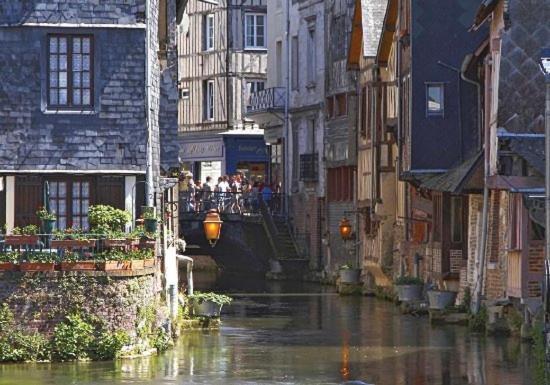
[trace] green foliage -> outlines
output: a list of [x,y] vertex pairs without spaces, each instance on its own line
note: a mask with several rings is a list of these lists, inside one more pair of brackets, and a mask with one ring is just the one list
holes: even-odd
[[39,219],[43,221],[50,220],[56,220],[57,218],[55,213],[53,212],[48,212],[45,207],[40,207],[36,214]]
[[545,347],[543,327],[541,323],[539,321],[532,330],[533,348],[532,353],[534,360],[534,369],[533,373],[534,377],[534,385],[544,385],[548,384],[547,380],[550,379],[550,375],[548,367],[546,361],[546,349]]
[[13,228],[12,233],[14,235],[35,235],[39,233],[39,229],[38,226],[34,225],[29,225],[27,226],[21,227],[17,227]]
[[27,262],[38,263],[52,263],[56,261],[58,257],[59,256],[55,253],[48,252],[34,251],[29,251],[24,254],[24,258]]
[[87,358],[90,347],[93,341],[93,328],[91,324],[87,322],[78,314],[73,314],[66,317],[66,321],[56,326],[52,343],[52,353],[56,359],[63,361]]
[[348,262],[349,263],[346,263],[340,266],[340,269],[343,270],[349,270],[354,269],[354,268],[353,264]]
[[486,307],[482,306],[479,310],[477,314],[472,314],[469,319],[469,323],[468,325],[470,329],[470,330],[478,332],[485,332],[488,318],[487,310]]
[[25,334],[20,331],[16,330],[0,337],[0,362],[40,361],[49,359],[49,343],[41,334]]
[[112,333],[106,331],[102,331],[92,343],[89,355],[94,360],[111,360],[117,357],[123,347],[129,343],[130,339],[127,333],[123,331],[119,331]]
[[15,251],[11,251],[9,252],[0,252],[0,263],[17,263],[19,258],[19,253]]
[[188,297],[193,301],[200,303],[207,301],[211,301],[219,305],[223,305],[228,304],[232,302],[232,298],[228,296],[220,294],[217,294],[213,292],[204,293],[196,291],[193,295]]
[[424,283],[421,278],[416,277],[404,276],[399,276],[394,282],[394,284],[398,286],[401,285],[423,285]]
[[95,234],[89,234],[85,233],[82,229],[76,227],[74,228],[69,228],[62,230],[56,229],[52,231],[55,240],[80,240],[93,239]]
[[89,222],[92,228],[92,232],[95,232],[99,234],[109,234],[112,232],[122,231],[124,227],[132,218],[130,213],[124,210],[117,209],[111,206],[105,205],[94,205],[89,208],[88,214]]
[[156,332],[151,339],[151,345],[158,350],[156,351],[158,352],[162,352],[168,349],[172,342],[170,335],[166,331],[164,328],[160,327],[156,328]]
[[0,307],[0,335],[4,332],[9,330],[13,325],[14,320],[13,315],[13,314],[6,303],[3,303]]

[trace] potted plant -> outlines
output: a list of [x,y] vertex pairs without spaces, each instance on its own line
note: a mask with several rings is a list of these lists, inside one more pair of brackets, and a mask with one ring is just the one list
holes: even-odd
[[427,291],[429,306],[430,309],[439,310],[444,310],[449,307],[454,305],[457,296],[457,292],[453,291],[432,289]]
[[416,277],[405,276],[401,276],[396,279],[394,283],[396,287],[397,292],[399,301],[417,301],[422,299],[423,282],[420,278]]
[[36,251],[29,251],[24,254],[24,261],[20,265],[20,270],[28,272],[43,271],[55,271],[55,262],[57,258],[57,254],[48,252]]
[[40,219],[42,232],[45,234],[51,234],[53,230],[55,221],[56,221],[56,214],[52,212],[50,212],[44,207],[40,207],[36,213],[37,217]]
[[105,236],[104,245],[107,247],[117,247],[124,248],[127,246],[126,235],[124,232],[126,225],[131,221],[131,214],[124,210],[117,209],[111,206],[105,205],[92,205],[89,209],[88,215],[92,233],[104,235]]
[[17,270],[18,266],[17,263],[19,258],[19,254],[15,251],[10,251],[12,252],[0,252],[0,271],[13,271]]
[[200,317],[204,317],[215,318],[219,317],[221,312],[222,306],[231,303],[232,299],[231,297],[225,295],[217,294],[212,292],[204,293],[200,292],[196,292],[191,296],[189,297],[191,302],[192,308],[192,312],[193,316]]
[[340,283],[351,284],[355,284],[359,283],[360,279],[361,269],[354,268],[351,263],[347,263],[340,266],[339,271],[339,279]]
[[138,261],[142,261],[141,268],[150,268],[155,266],[154,250],[150,249],[142,249],[140,250],[131,251],[132,267],[134,270],[134,266],[139,266]]
[[36,245],[39,241],[38,230],[38,226],[34,225],[29,225],[21,228],[16,226],[12,231],[12,234],[5,236],[5,245],[16,246]]
[[51,242],[51,247],[62,249],[87,248],[92,248],[96,246],[96,242],[97,240],[93,238],[89,238],[83,233],[81,229],[74,228],[70,228],[63,231],[54,231],[54,238]]
[[61,263],[61,270],[64,271],[83,271],[83,270],[87,271],[96,270],[96,262],[93,260],[86,260],[83,255],[79,254],[75,252],[68,252],[63,256],[63,260]]
[[145,206],[142,208],[143,212],[142,216],[144,221],[144,228],[145,232],[152,233],[156,233],[158,220],[156,216],[155,207],[149,207]]

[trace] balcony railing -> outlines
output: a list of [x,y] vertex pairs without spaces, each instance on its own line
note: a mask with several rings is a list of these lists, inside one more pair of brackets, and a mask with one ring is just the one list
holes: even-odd
[[300,154],[300,180],[314,182],[318,180],[318,156],[317,152],[312,154]]
[[270,112],[283,110],[285,105],[285,88],[279,87],[273,87],[275,88],[270,88],[259,91],[250,95],[247,106],[247,114],[251,114],[263,112]]

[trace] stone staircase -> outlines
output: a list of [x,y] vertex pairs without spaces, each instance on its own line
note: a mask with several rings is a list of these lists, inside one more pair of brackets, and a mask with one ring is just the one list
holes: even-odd
[[278,255],[280,259],[303,259],[300,255],[287,223],[285,219],[274,218],[274,223],[277,231],[276,242],[276,246]]

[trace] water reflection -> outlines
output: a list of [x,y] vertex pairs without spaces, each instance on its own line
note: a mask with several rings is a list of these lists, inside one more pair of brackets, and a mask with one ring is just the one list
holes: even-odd
[[529,373],[530,364],[528,346],[514,339],[500,339],[486,338],[467,333],[466,329],[458,327],[430,327],[426,318],[400,315],[394,305],[371,298],[355,297],[338,297],[330,288],[300,284],[251,282],[252,292],[246,292],[241,283],[227,279],[216,283],[220,289],[239,294],[235,302],[225,309],[223,328],[217,331],[192,331],[182,337],[176,348],[160,356],[109,363],[85,363],[6,365],[0,366],[0,385],[15,384],[53,384],[58,385],[77,384],[162,384],[338,384],[346,380],[359,380],[380,385],[422,385],[426,384],[465,385],[532,385]]

